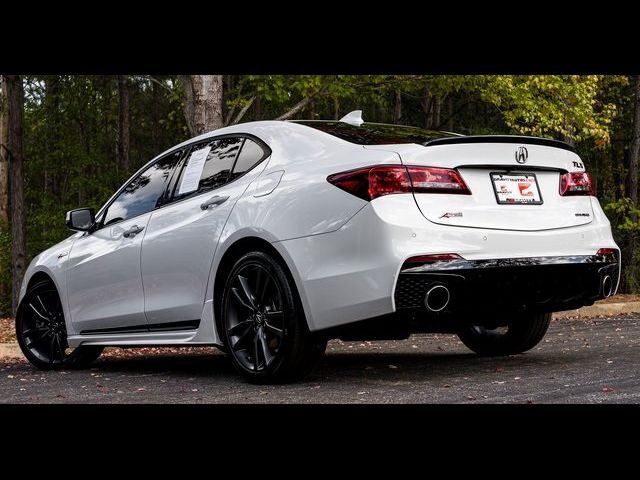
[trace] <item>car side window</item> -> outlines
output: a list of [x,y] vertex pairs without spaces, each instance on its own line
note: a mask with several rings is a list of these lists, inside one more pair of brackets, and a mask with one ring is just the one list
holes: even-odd
[[108,207],[102,223],[104,226],[128,219],[148,212],[160,206],[165,193],[171,171],[181,158],[182,151],[178,151],[160,159],[140,174],[127,185]]
[[243,144],[233,169],[230,180],[231,181],[237,178],[253,168],[257,164],[265,158],[267,154],[261,145],[254,141],[248,138],[246,138]]
[[[229,180],[232,169],[244,139],[236,137],[229,137],[214,140],[193,146],[182,170],[180,177],[176,183],[174,201],[212,190],[226,184]],[[202,156],[206,154],[206,159]]]

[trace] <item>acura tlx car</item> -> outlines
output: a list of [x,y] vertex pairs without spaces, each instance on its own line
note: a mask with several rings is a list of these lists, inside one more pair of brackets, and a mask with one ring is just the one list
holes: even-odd
[[30,362],[41,369],[83,367],[97,358],[105,346],[215,345],[227,352],[237,370],[253,383],[294,381],[308,374],[323,353],[328,340],[405,339],[416,332],[455,332],[466,346],[480,355],[519,354],[537,345],[546,333],[552,312],[586,306],[617,291],[621,256],[583,163],[570,145],[555,140],[516,136],[466,136],[394,125],[364,123],[359,110],[338,121],[263,121],[230,126],[193,138],[158,155],[129,179],[97,213],[87,207],[67,212],[66,224],[75,234],[32,259],[22,286],[16,328],[19,345]]

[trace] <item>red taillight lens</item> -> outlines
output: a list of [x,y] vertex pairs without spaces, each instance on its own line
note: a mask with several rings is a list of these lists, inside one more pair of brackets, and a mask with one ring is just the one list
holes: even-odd
[[426,263],[440,261],[463,260],[463,259],[460,255],[453,253],[449,253],[445,254],[440,254],[426,255],[411,257],[407,259],[405,263]]
[[358,197],[368,201],[384,195],[403,193],[443,193],[466,194],[471,193],[462,179],[455,170],[438,168],[392,165],[370,167],[339,173],[330,176],[326,179],[334,185]]
[[449,169],[428,167],[417,167],[409,166],[407,167],[412,183],[414,192],[419,193],[438,193],[471,194],[468,188],[456,170]]
[[617,261],[618,254],[618,250],[617,250],[613,248],[600,248],[595,255],[604,257],[607,261]]
[[581,195],[592,195],[592,182],[591,175],[586,172],[569,172],[560,177],[560,196]]

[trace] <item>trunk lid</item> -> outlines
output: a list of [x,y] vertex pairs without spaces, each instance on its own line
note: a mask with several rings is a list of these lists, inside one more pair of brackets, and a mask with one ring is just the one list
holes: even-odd
[[[457,170],[471,191],[471,195],[420,193],[413,194],[418,206],[425,218],[434,223],[445,225],[504,230],[535,231],[569,227],[587,224],[592,221],[593,213],[589,196],[561,196],[559,192],[561,174],[584,171],[583,161],[568,145],[548,140],[515,136],[511,137],[459,137],[435,141],[425,146],[416,145],[370,146],[365,148],[392,150],[399,154],[404,165],[413,165],[452,168]],[[527,201],[540,201],[528,204],[498,203],[512,201],[521,186],[524,193],[532,196],[521,198]],[[539,191],[539,197],[535,189],[535,182]]]

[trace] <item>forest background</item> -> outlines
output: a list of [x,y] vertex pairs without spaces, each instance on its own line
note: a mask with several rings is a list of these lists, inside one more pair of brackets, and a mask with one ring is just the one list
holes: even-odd
[[161,75],[2,75],[0,87],[0,317],[11,314],[27,264],[34,255],[70,235],[64,224],[65,211],[84,206],[99,208],[130,175],[161,151],[200,133],[231,124],[265,119],[338,119],[352,110],[362,109],[365,121],[410,125],[467,134],[525,134],[559,139],[574,145],[593,176],[595,192],[611,221],[614,235],[623,252],[622,293],[640,293],[640,207],[638,203],[638,163],[640,155],[640,76],[602,75]]

